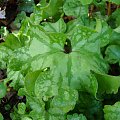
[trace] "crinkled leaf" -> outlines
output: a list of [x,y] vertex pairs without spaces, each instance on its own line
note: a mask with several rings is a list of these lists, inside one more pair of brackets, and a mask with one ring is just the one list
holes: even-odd
[[17,90],[21,87],[23,87],[24,83],[24,76],[20,73],[22,72],[18,71],[8,70],[7,74],[7,78],[5,80],[6,83],[12,80],[12,81],[9,86],[11,87],[15,87],[13,88]]
[[44,114],[44,106],[45,106],[44,102],[40,99],[36,99],[36,97],[34,96],[30,96],[28,95],[30,94],[26,95],[28,103],[29,103],[31,109],[35,111],[36,111],[36,113],[40,114]]
[[66,89],[64,88],[65,89],[60,88],[59,93],[58,91],[59,94],[53,98],[50,104],[50,106],[49,113],[55,115],[63,115],[73,109],[75,105],[77,100],[78,100],[78,96],[77,91],[74,90],[66,87]]
[[104,108],[104,114],[105,120],[113,120],[114,119],[115,120],[119,120],[120,118],[120,113],[119,115],[120,111],[120,102],[117,102],[113,105],[105,105]]
[[25,114],[26,107],[25,103],[19,103],[18,106],[18,113],[21,114]]
[[102,94],[103,93],[111,94],[112,93],[116,94],[117,93],[120,86],[120,76],[113,76],[105,74],[99,74],[101,73],[97,74],[99,73],[94,73],[96,78],[98,82],[98,92]]
[[11,29],[19,29],[21,26],[22,21],[26,18],[26,14],[23,10],[21,13],[17,14],[17,16],[13,23],[11,27],[13,28]]
[[32,118],[32,120],[46,120],[46,115],[45,117],[44,112],[40,113],[41,112],[37,112],[35,109],[33,110],[29,113],[30,118]]
[[[38,71],[34,71],[36,72],[30,73],[28,74],[25,81],[25,86],[26,90],[29,94],[30,95],[35,96],[35,94],[37,98],[42,100],[47,101],[54,96],[55,96],[51,102],[51,104],[50,113],[53,114],[57,113],[58,115],[60,114],[64,114],[73,109],[76,103],[78,96],[77,98],[77,93],[76,91],[71,89],[67,89],[67,88],[63,90],[61,87],[60,89],[61,85],[61,81],[60,83],[61,80],[60,79],[58,84],[58,81],[55,76],[49,74],[49,71],[43,71],[45,72]],[[62,89],[62,90],[58,90],[61,89]]]
[[3,47],[1,43],[0,50],[0,67],[1,69],[5,69],[6,68],[6,64],[9,60],[9,56],[8,58],[9,55],[12,51],[7,48],[4,46]]
[[85,6],[81,4],[80,0],[68,0],[70,1],[66,0],[63,6],[63,10],[66,15],[71,16],[77,17],[85,15],[89,14],[88,13],[88,6],[85,5]]
[[51,120],[65,120],[66,119],[66,115],[63,115],[59,116],[61,115],[57,116],[53,115],[50,114],[48,119]]
[[87,120],[87,119],[83,114],[79,114],[75,113],[72,115],[67,115],[67,120]]
[[105,58],[109,63],[113,64],[118,62],[120,66],[120,45],[111,45],[107,47],[105,54],[106,54]]
[[35,94],[38,98],[42,98],[44,101],[48,101],[48,99],[58,94],[58,89],[59,85],[58,84],[58,79],[60,79],[56,76],[58,75],[54,76],[54,74],[50,74],[50,72],[43,72],[45,73],[41,73],[37,78],[35,84],[35,89],[34,87],[35,93]]

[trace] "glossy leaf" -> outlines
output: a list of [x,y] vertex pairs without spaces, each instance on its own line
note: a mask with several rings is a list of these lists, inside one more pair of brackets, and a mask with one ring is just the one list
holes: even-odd
[[102,94],[103,93],[111,94],[112,93],[116,94],[117,93],[120,86],[120,76],[113,76],[104,74],[94,73],[96,78],[97,78],[98,84],[98,92]]
[[2,98],[6,95],[7,89],[6,85],[4,85],[4,82],[0,82],[0,98]]

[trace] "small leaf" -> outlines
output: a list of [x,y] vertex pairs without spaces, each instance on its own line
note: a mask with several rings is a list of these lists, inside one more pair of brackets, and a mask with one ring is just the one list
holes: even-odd
[[87,119],[83,114],[79,114],[75,113],[72,115],[67,115],[67,120],[87,120]]
[[6,85],[4,85],[4,82],[0,82],[0,98],[2,98],[6,95],[7,89]]
[[120,111],[120,102],[117,102],[113,105],[105,105],[103,111],[104,109],[104,116],[105,120],[114,120],[112,119],[116,120],[120,120],[120,113],[119,115]]
[[25,114],[26,106],[24,103],[19,103],[18,106],[18,113],[21,114]]

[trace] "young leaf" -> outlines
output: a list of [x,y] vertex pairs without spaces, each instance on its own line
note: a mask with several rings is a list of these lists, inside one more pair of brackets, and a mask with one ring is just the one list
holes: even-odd
[[79,115],[76,113],[72,115],[67,115],[67,120],[87,120],[87,119],[83,114],[79,114]]
[[120,113],[119,115],[120,109],[120,102],[117,102],[113,105],[105,105],[104,107],[104,111],[105,115],[104,113],[105,120],[114,120],[112,119],[119,120],[120,118]]
[[18,113],[21,114],[25,114],[26,105],[23,103],[19,103],[18,106]]

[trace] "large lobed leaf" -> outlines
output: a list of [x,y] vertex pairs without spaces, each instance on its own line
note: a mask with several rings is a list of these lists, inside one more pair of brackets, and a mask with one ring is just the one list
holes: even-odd
[[[54,83],[55,79],[57,84],[61,78],[63,80],[62,85],[65,86],[69,86],[72,88],[78,89],[82,91],[86,91],[95,95],[97,91],[97,83],[96,79],[92,74],[91,76],[90,70],[92,70],[98,72],[106,73],[108,70],[108,66],[104,60],[103,59],[100,53],[100,46],[101,40],[99,37],[99,33],[96,32],[86,27],[81,26],[77,26],[71,31],[66,34],[64,32],[66,28],[66,25],[61,25],[66,23],[62,22],[58,21],[59,22],[54,25],[60,27],[56,27],[57,31],[55,30],[56,31],[51,30],[47,32],[42,27],[38,25],[34,25],[30,23],[29,24],[30,27],[28,28],[26,36],[27,36],[29,37],[25,37],[25,35],[19,34],[18,38],[14,37],[15,41],[20,41],[24,38],[24,43],[23,45],[19,45],[20,42],[16,43],[18,44],[20,48],[13,50],[14,51],[12,56],[10,57],[8,67],[10,72],[11,71],[19,71],[20,69],[20,73],[24,75],[29,71],[34,71],[46,68],[50,68],[51,79]],[[72,51],[68,54],[64,47],[66,43],[67,45],[66,38],[70,42],[72,47]],[[9,38],[6,42],[7,47],[9,42]]]

